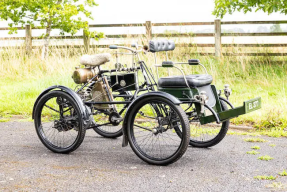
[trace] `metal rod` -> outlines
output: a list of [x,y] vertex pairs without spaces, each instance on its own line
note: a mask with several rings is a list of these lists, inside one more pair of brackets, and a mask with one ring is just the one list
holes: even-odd
[[203,67],[205,70],[206,74],[208,74],[207,69],[204,67],[205,66],[199,63],[199,65]]
[[85,86],[92,82],[96,77],[98,77],[99,74],[98,74],[91,79],[79,89],[75,92],[77,93],[82,90]]
[[[168,54],[167,50],[166,53],[166,61],[169,61]],[[170,71],[168,67],[168,76],[170,76]]]
[[181,69],[175,66],[173,67],[177,68],[183,75],[183,77],[188,88],[190,88],[184,73]]
[[[157,64],[156,52],[154,53],[155,65]],[[159,80],[158,68],[156,67],[157,80]]]
[[116,97],[114,98],[119,97],[133,97],[133,95],[113,95],[113,97]]
[[83,102],[86,104],[128,104],[132,102],[130,101],[112,101],[108,102]]

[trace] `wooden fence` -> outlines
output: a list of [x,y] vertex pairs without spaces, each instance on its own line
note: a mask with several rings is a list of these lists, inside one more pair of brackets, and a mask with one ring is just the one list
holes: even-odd
[[[192,33],[192,36],[197,37],[215,37],[215,44],[181,44],[178,46],[191,47],[215,47],[215,53],[198,53],[203,55],[228,56],[237,56],[241,55],[250,56],[287,56],[287,53],[222,53],[222,47],[258,47],[259,44],[221,44],[221,37],[232,36],[286,36],[287,32],[265,33],[221,33],[221,25],[240,24],[287,24],[287,20],[285,21],[226,21],[222,22],[218,19],[213,22],[195,22],[173,23],[153,23],[150,21],[146,21],[145,23],[123,24],[105,24],[89,25],[90,28],[109,27],[136,27],[145,26],[146,33],[145,34],[148,39],[152,39],[152,37],[189,37],[191,34],[183,33],[171,33],[167,34],[163,33],[152,34],[152,27],[161,26],[183,26],[206,25],[214,25],[214,33]],[[26,25],[24,29],[22,27],[18,27],[18,30],[25,30],[26,36],[24,37],[0,37],[0,40],[25,40],[25,47],[28,54],[31,50],[40,46],[32,46],[32,40],[41,38],[37,37],[32,37],[32,29],[41,29],[40,27],[35,27],[31,28],[31,25]],[[52,36],[51,39],[83,39],[84,45],[71,46],[75,48],[84,47],[88,53],[90,47],[108,47],[108,45],[90,45],[90,38],[88,38],[84,32],[82,36]],[[106,35],[107,38],[119,38],[136,37],[143,34],[134,34],[132,35],[125,34],[121,35]],[[287,44],[260,44],[260,48],[261,47],[287,47]],[[70,46],[68,45],[61,45],[56,48],[65,48]],[[9,28],[0,28],[0,30],[9,30]],[[0,48],[5,48],[5,46],[0,46]],[[15,48],[20,48],[19,46]]]

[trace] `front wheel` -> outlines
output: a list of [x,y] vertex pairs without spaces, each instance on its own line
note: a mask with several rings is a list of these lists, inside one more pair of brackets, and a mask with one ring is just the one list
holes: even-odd
[[34,121],[37,134],[42,143],[49,149],[54,152],[59,153],[68,153],[73,151],[77,149],[81,144],[84,138],[86,129],[83,123],[81,113],[79,108],[77,104],[73,98],[65,92],[61,91],[51,91],[46,94],[41,98],[36,106],[35,111],[35,117]]
[[[165,165],[173,163],[180,159],[187,149],[189,140],[189,126],[187,116],[180,106],[177,106],[167,99],[160,97],[148,97],[136,102],[133,107],[128,118],[127,135],[131,146],[136,155],[144,161],[150,164],[161,165]],[[181,137],[176,133],[177,129],[181,131]],[[176,130],[174,124],[176,124]]]

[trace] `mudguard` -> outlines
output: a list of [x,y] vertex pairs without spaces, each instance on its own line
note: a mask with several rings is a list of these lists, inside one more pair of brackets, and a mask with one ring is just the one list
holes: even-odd
[[52,86],[44,90],[37,98],[34,104],[32,115],[32,119],[34,119],[35,115],[35,109],[38,103],[42,96],[51,91],[57,89],[59,89],[70,95],[76,102],[79,107],[82,116],[84,121],[88,120],[89,118],[89,114],[86,107],[85,106],[82,100],[78,94],[76,93],[71,89],[67,87],[59,85],[54,85],[56,86]]
[[127,130],[127,126],[128,120],[127,120],[130,114],[130,112],[136,102],[137,103],[140,100],[149,97],[159,96],[167,99],[174,103],[176,105],[178,105],[182,103],[181,101],[172,95],[168,93],[164,92],[152,91],[154,92],[149,92],[141,95],[139,96],[135,99],[132,102],[129,106],[126,112],[123,122],[123,130],[122,128],[123,134],[123,138],[122,147],[124,147],[128,145]]

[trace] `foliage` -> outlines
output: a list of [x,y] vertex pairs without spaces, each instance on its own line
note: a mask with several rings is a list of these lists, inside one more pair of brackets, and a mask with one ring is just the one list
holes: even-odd
[[265,176],[256,176],[253,178],[260,180],[274,180],[277,178],[271,175],[269,176],[263,175]]
[[271,130],[272,129],[283,129],[287,126],[287,122],[285,118],[283,118],[282,114],[282,110],[276,110],[272,109],[274,110],[270,110],[268,114],[269,114],[267,118],[259,124],[255,125],[256,128],[262,130],[267,129]]
[[258,157],[259,160],[269,161],[270,160],[274,159],[274,158],[267,155],[263,156]]
[[245,13],[250,12],[254,10],[256,11],[260,10],[269,14],[273,13],[274,12],[278,12],[282,13],[286,15],[287,13],[287,8],[286,10],[287,5],[287,1],[283,0],[260,0],[262,1],[254,0],[237,0],[233,1],[229,0],[215,0],[215,8],[213,12],[213,14],[217,16],[218,17],[223,18],[226,13],[232,14],[233,12],[238,11],[242,11]]
[[251,149],[259,150],[260,148],[260,146],[255,146],[251,147]]
[[282,32],[282,30],[280,24],[275,24],[271,26],[270,29],[271,32]]
[[245,139],[244,140],[244,141],[249,142],[266,142],[266,140],[259,138],[247,138]]
[[287,176],[287,171],[284,169],[283,171],[278,174],[281,176]]
[[32,26],[39,25],[47,31],[41,36],[45,38],[44,46],[43,57],[46,57],[48,48],[51,29],[54,28],[60,29],[60,35],[64,35],[64,33],[69,33],[73,35],[77,33],[80,29],[84,29],[85,32],[91,36],[97,39],[103,37],[103,33],[89,32],[88,29],[88,22],[81,18],[93,19],[91,12],[86,9],[86,7],[93,7],[98,5],[92,0],[5,0],[0,2],[0,19],[4,20],[9,21],[10,34],[17,33],[17,28],[20,24],[23,28],[25,24],[29,24]]
[[255,155],[260,153],[258,152],[253,150],[251,151],[245,152],[248,154],[250,154]]
[[269,144],[269,146],[273,147],[277,146],[274,144]]

